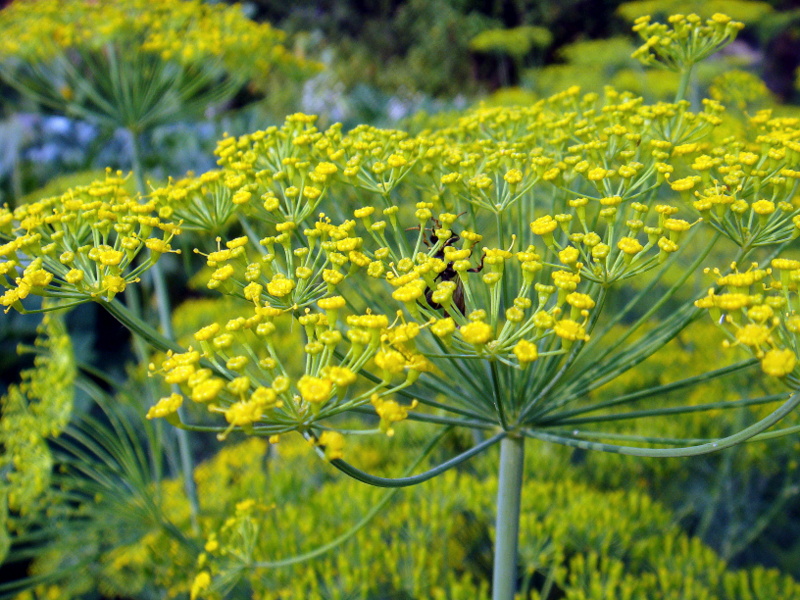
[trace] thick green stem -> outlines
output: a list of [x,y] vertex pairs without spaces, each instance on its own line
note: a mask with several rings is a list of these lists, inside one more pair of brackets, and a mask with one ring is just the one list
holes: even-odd
[[[183,474],[185,492],[189,501],[192,526],[194,530],[198,530],[198,516],[199,506],[196,488],[193,477],[193,463],[188,431],[180,429],[175,430],[181,467]],[[173,341],[175,337],[171,321],[171,308],[165,278],[160,264],[156,263],[150,270],[153,282],[159,324],[164,335],[167,339]],[[143,198],[146,194],[146,187],[141,158],[140,136],[138,132],[132,128],[127,129],[130,138],[132,167],[137,190]],[[179,416],[184,420],[183,411],[179,410]],[[178,386],[173,386],[173,391],[179,392]]]
[[501,441],[500,452],[500,465],[497,500],[496,535],[494,559],[492,600],[513,600],[516,588],[517,549],[518,545],[521,495],[523,476],[524,450],[524,438],[508,436]]
[[684,68],[681,73],[678,91],[677,91],[674,102],[677,103],[686,98],[687,91],[694,65],[690,64],[689,66]]

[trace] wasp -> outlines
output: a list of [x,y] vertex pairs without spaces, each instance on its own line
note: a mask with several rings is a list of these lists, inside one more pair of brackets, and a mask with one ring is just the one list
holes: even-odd
[[[444,270],[440,272],[436,278],[436,282],[455,282],[456,286],[452,296],[452,303],[462,315],[466,315],[466,307],[463,284],[458,272],[453,267],[453,261],[449,261]],[[440,245],[440,238],[436,235],[436,231],[441,231],[442,227],[437,218],[431,217],[434,227],[424,229],[428,234],[427,238],[422,238],[427,247],[439,247],[433,257],[444,260],[446,247],[454,245],[462,238],[450,229],[450,236]],[[434,290],[428,287],[425,292],[425,298],[428,305],[435,310],[444,310],[444,315],[448,316],[443,306],[433,300]],[[484,259],[483,255],[478,266],[467,270],[467,272],[476,273],[482,271]],[[416,227],[410,229],[420,229]]]

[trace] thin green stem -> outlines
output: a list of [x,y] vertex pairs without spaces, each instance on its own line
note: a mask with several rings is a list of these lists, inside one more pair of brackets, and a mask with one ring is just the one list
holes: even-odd
[[[470,420],[410,411],[408,410],[407,419],[422,422],[426,422],[441,425],[448,425],[471,428],[491,430],[496,429],[496,423],[492,423],[478,420]],[[376,415],[374,408],[367,406],[363,406],[350,409],[354,412],[374,416]]]
[[[642,399],[655,397],[696,385],[745,369],[757,364],[757,359],[748,359],[710,372],[662,385],[643,389],[602,402],[559,413],[554,413],[540,420],[538,424],[561,424],[576,416],[636,401]],[[582,394],[577,392],[575,395],[567,399],[568,401],[578,397]]]
[[504,430],[508,430],[508,424],[504,406],[503,405],[503,395],[500,382],[500,375],[498,370],[496,361],[492,360],[490,363],[492,377],[493,393],[498,416],[500,423]]
[[697,412],[703,412],[715,410],[727,410],[736,408],[760,405],[780,401],[785,397],[782,393],[769,396],[735,401],[726,401],[695,405],[655,408],[647,410],[631,411],[623,413],[617,413],[558,420],[548,424],[565,427],[594,423],[635,419],[647,417],[660,417],[669,415],[686,414]]
[[800,425],[783,428],[774,430],[756,435],[747,440],[747,442],[760,442],[796,434],[800,432]]
[[500,446],[500,462],[496,511],[496,535],[494,556],[492,600],[513,600],[516,589],[517,550],[519,533],[520,510],[524,460],[524,437],[509,437],[502,439]]
[[[399,491],[400,487],[395,487],[388,490],[376,505],[368,511],[360,521],[349,530],[333,540],[311,551],[288,558],[275,561],[264,561],[253,564],[250,568],[275,568],[288,566],[313,559],[326,553],[344,543],[353,537],[371,521],[395,496]],[[406,471],[406,475],[412,472],[430,453],[441,440],[452,428],[446,428],[431,440],[417,459]]]
[[800,403],[800,392],[795,392],[786,402],[765,418],[750,426],[743,429],[735,434],[712,441],[690,446],[677,448],[645,448],[588,441],[550,434],[542,431],[529,429],[522,430],[522,434],[533,438],[583,449],[636,456],[666,458],[696,456],[716,452],[747,441],[755,436],[764,432],[794,410]]
[[[364,483],[380,487],[406,487],[418,484],[433,478],[477,455],[507,436],[507,432],[503,431],[449,460],[423,473],[413,476],[398,478],[387,478],[372,475],[361,470],[340,459],[331,460],[331,465],[353,478]],[[321,449],[317,448],[318,453],[322,453]]]
[[154,328],[141,319],[117,300],[115,299],[109,302],[98,301],[102,306],[124,326],[137,336],[141,337],[149,344],[158,350],[165,352],[170,350],[179,353],[185,352],[185,349],[172,340],[168,339]]

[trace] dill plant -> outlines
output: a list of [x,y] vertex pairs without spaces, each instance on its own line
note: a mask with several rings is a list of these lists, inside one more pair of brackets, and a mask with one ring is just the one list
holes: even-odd
[[[148,418],[164,418],[181,429],[216,430],[222,439],[236,429],[277,443],[283,435],[299,432],[336,468],[362,482],[395,489],[431,479],[495,445],[500,445],[493,597],[502,600],[514,597],[524,450],[534,440],[599,451],[645,457],[689,457],[797,430],[767,431],[800,403],[800,393],[782,394],[781,403],[758,421],[718,440],[669,439],[604,431],[603,424],[624,420],[761,405],[766,399],[619,410],[665,391],[680,391],[730,373],[752,368],[797,389],[798,282],[800,262],[782,254],[800,232],[797,192],[800,122],[763,111],[734,126],[725,121],[723,104],[707,99],[695,110],[685,98],[694,65],[734,39],[741,25],[718,13],[710,19],[675,14],[666,25],[640,19],[634,27],[646,42],[635,54],[646,63],[676,71],[681,81],[675,101],[649,105],[636,96],[608,88],[602,95],[572,88],[527,107],[475,108],[450,126],[417,134],[360,126],[346,133],[337,125],[319,131],[312,115],[291,114],[283,125],[218,143],[219,170],[175,182],[137,198],[123,191],[118,175],[59,197],[1,211],[3,306],[20,308],[31,293],[72,303],[95,301],[166,356],[150,372],[175,390],[149,408]],[[146,323],[114,296],[136,283],[188,229],[209,243],[198,249],[210,270],[207,287],[238,299],[250,314],[206,324],[195,333],[192,346],[184,347]],[[591,392],[634,369],[707,311],[749,358],[670,383],[598,402]],[[453,428],[473,429],[479,439],[471,449],[423,472],[398,478],[380,477],[361,470],[347,449],[348,434],[376,432],[392,435],[401,421],[425,422],[442,428],[432,444]],[[207,409],[218,425],[191,424],[178,410],[187,399]],[[210,571],[203,570],[194,582],[192,596],[219,594]],[[274,334],[292,321],[303,334],[302,345],[289,346]],[[366,415],[362,431],[342,430],[338,416],[349,413]],[[721,270],[698,274],[713,251],[725,256]],[[699,280],[712,289],[692,302],[682,298]],[[653,317],[668,314],[648,336],[636,335]]]

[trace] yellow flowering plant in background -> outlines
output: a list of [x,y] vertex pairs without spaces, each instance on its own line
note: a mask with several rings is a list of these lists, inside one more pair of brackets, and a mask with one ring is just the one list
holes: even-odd
[[130,159],[137,178],[141,173],[142,136],[159,126],[206,115],[209,108],[219,108],[245,87],[253,96],[264,95],[283,78],[303,79],[318,70],[320,66],[295,55],[283,45],[285,34],[266,23],[255,23],[246,17],[240,7],[206,3],[199,0],[123,0],[99,3],[92,0],[22,0],[0,12],[0,79],[41,108],[96,124],[110,131],[121,129],[129,133]]
[[[354,478],[376,486],[405,487],[431,479],[499,443],[500,447],[493,599],[512,599],[515,592],[523,453],[529,439],[641,457],[684,457],[712,452],[751,440],[797,431],[766,432],[799,404],[797,355],[799,262],[783,254],[800,233],[800,205],[798,199],[800,120],[761,112],[732,128],[719,101],[707,100],[694,107],[684,97],[695,64],[732,41],[742,26],[719,13],[708,19],[675,14],[666,25],[640,19],[635,28],[645,40],[636,57],[679,73],[680,85],[675,101],[646,104],[642,98],[612,89],[584,95],[577,86],[528,106],[470,109],[449,125],[418,133],[361,126],[345,133],[340,125],[318,130],[313,115],[291,114],[282,125],[218,142],[218,170],[174,182],[132,198],[110,172],[106,181],[0,213],[2,305],[23,311],[28,295],[97,302],[164,355],[149,367],[154,381],[171,390],[148,408],[148,418],[164,418],[181,429],[214,430],[222,440],[235,430],[277,442],[283,434],[300,433],[335,467]],[[157,331],[115,296],[133,287],[187,229],[205,243],[195,250],[208,268],[207,287],[237,300],[247,314],[206,323],[186,346],[176,343],[167,319]],[[763,397],[649,409],[645,401],[661,392],[683,390],[747,368],[781,380],[794,392],[759,420],[730,435],[706,440],[646,437],[603,430],[603,423],[673,414],[716,411],[766,404]],[[636,368],[707,311],[749,356],[733,364],[600,401],[591,393]],[[442,429],[433,442],[455,427],[476,431],[475,446],[423,472],[393,479],[358,468],[359,456],[348,452],[348,436],[366,433],[393,435],[403,421],[427,422]],[[214,425],[193,423],[181,406],[188,401],[208,411]],[[713,280],[701,273],[710,256],[725,256]],[[195,596],[215,593],[209,573],[197,578]],[[276,333],[295,327],[303,341],[288,345]],[[342,414],[363,415],[362,427],[342,426]],[[657,316],[662,322],[646,336],[637,335]],[[697,297],[697,281],[711,290]]]
[[47,508],[52,499],[51,489],[54,461],[48,447],[48,440],[59,436],[70,421],[74,397],[74,388],[77,371],[70,338],[59,314],[52,313],[45,316],[38,329],[35,346],[26,350],[37,353],[32,367],[22,372],[20,383],[9,386],[1,400],[0,439],[4,450],[0,458],[0,468],[4,474],[0,490],[0,511],[3,523],[0,533],[0,557],[4,560],[8,553],[13,537],[35,526],[37,517]]
[[267,92],[274,72],[297,76],[314,71],[315,65],[295,56],[283,46],[284,34],[265,23],[258,24],[246,18],[239,8],[204,3],[196,0],[166,1],[123,0],[112,2],[37,0],[23,0],[0,12],[0,77],[22,94],[51,110],[112,127],[127,127],[139,132],[192,115],[201,114],[212,104],[224,102],[247,84],[252,90]]

